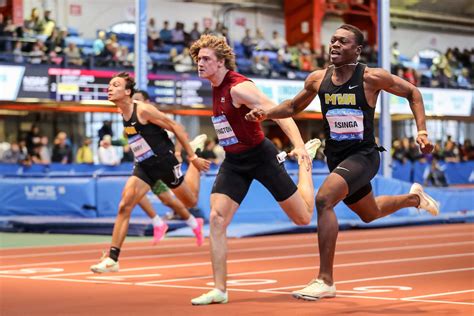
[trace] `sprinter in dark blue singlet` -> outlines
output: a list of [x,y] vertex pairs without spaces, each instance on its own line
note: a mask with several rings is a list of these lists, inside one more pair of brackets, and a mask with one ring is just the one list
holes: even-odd
[[[187,207],[192,207],[196,205],[200,186],[200,171],[208,170],[210,162],[201,158],[197,157],[187,139],[187,135],[183,127],[150,104],[132,100],[135,82],[127,73],[119,73],[111,79],[108,89],[108,99],[120,108],[123,118],[125,131],[128,136],[128,142],[136,160],[132,176],[126,182],[122,195],[112,237],[112,241],[108,256],[104,256],[99,263],[91,266],[91,271],[95,273],[115,272],[119,270],[118,259],[121,247],[127,234],[130,216],[133,209],[158,180],[163,181],[183,203]],[[164,128],[172,132],[188,154],[189,166],[185,177],[181,170],[181,166],[174,154],[174,146]],[[202,220],[194,224],[202,235]]]
[[320,257],[320,268],[318,276],[303,289],[293,292],[293,297],[310,300],[336,296],[336,289],[333,279],[333,268],[336,243],[338,232],[338,224],[334,209],[335,205],[342,201],[366,223],[393,213],[402,208],[409,207],[417,207],[425,210],[434,215],[439,215],[438,203],[425,193],[421,185],[414,183],[408,195],[374,197],[370,181],[376,174],[379,168],[380,158],[374,135],[374,114],[377,98],[381,90],[406,98],[413,112],[418,130],[417,141],[423,153],[430,153],[434,147],[427,137],[423,100],[420,91],[410,83],[379,68],[370,68],[357,62],[362,49],[363,34],[357,27],[346,24],[339,27],[331,38],[330,51],[331,66],[326,69],[316,71],[310,74],[305,81],[304,89],[291,100],[287,100],[278,106],[267,111],[256,109],[247,114],[246,119],[253,121],[291,117],[302,111],[318,95],[321,102],[326,140],[325,152],[330,173],[321,186],[316,196],[316,205],[318,216],[318,238]]

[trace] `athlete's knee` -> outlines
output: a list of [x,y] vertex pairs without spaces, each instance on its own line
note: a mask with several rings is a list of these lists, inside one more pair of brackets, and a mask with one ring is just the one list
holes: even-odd
[[211,209],[209,220],[210,224],[213,229],[220,229],[225,228],[225,218],[222,213],[222,212],[219,211],[214,209]]
[[369,212],[371,213],[366,213],[358,214],[361,220],[365,223],[369,223],[379,218],[379,214],[377,213]]
[[294,223],[295,224],[299,226],[304,226],[310,224],[311,220],[311,217],[309,213],[305,212],[305,213],[300,214],[292,219]]
[[186,208],[192,208],[196,206],[198,201],[197,197],[195,195],[191,195],[184,201],[182,201]]
[[317,193],[315,202],[318,213],[320,213],[324,211],[332,209],[334,205],[333,204],[330,197],[326,194],[324,194],[319,192]]
[[135,205],[131,199],[122,199],[119,204],[118,213],[123,216],[127,216],[130,217],[132,211]]

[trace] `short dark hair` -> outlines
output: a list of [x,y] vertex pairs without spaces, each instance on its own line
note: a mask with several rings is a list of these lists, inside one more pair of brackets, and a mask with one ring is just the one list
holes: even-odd
[[125,89],[130,89],[131,91],[130,97],[132,97],[135,92],[135,81],[133,77],[131,77],[129,73],[125,72],[121,72],[117,74],[115,74],[112,78],[112,79],[117,77],[119,78],[123,78],[125,81],[126,82]]
[[143,90],[136,90],[134,94],[137,94],[138,93],[142,95],[145,101],[146,100],[150,100],[150,97],[147,91]]
[[364,36],[361,30],[357,27],[353,25],[349,24],[343,24],[337,29],[343,29],[347,30],[351,32],[355,35],[356,43],[359,45],[363,45],[364,41]]

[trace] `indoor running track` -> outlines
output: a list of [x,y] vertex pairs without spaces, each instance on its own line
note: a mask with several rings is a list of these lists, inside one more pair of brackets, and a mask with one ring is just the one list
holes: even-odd
[[89,272],[89,266],[97,261],[108,244],[101,244],[5,249],[0,251],[1,316],[18,315],[156,315],[260,315],[474,315],[474,224],[445,224],[440,225],[342,231],[339,235],[334,268],[338,297],[311,302],[293,299],[290,292],[303,286],[316,275],[318,262],[316,234],[281,235],[229,240],[228,271],[229,304],[193,307],[189,300],[213,288],[208,239],[201,248],[196,247],[193,239],[166,239],[156,247],[147,242],[126,242],[120,258],[121,269],[119,273],[96,275]]

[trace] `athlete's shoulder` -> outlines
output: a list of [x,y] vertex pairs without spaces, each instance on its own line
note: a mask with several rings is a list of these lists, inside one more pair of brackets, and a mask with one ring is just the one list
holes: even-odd
[[391,74],[387,71],[385,69],[376,67],[372,68],[367,66],[364,71],[364,81],[367,83],[376,83],[380,81],[381,80],[390,80],[391,78]]

